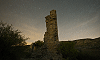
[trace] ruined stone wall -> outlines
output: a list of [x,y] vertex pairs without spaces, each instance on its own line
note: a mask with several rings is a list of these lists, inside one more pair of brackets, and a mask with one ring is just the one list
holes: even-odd
[[46,21],[46,31],[44,35],[44,45],[35,51],[36,50],[33,51],[32,56],[34,59],[35,60],[40,60],[38,59],[43,60],[62,60],[62,56],[59,52],[59,55],[57,52],[57,48],[59,44],[58,33],[57,23],[57,19],[56,10],[52,10],[51,12],[50,10],[50,15],[46,16],[45,19],[46,17],[45,23]]
[[46,26],[47,30],[46,28],[47,31],[45,32],[44,39],[44,43],[47,47],[49,51],[55,53],[56,49],[57,46],[59,42],[58,37],[58,32],[57,23],[57,19],[56,10],[52,10],[51,12],[50,10],[50,15],[49,15],[45,17],[46,19],[45,23],[46,21]]

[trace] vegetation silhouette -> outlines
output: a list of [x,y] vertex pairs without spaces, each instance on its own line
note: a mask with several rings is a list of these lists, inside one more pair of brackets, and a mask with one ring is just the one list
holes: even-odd
[[99,38],[91,39],[82,39],[71,41],[61,41],[59,46],[57,50],[58,50],[58,53],[61,53],[63,57],[64,60],[100,60],[100,36]]
[[33,43],[31,45],[32,50],[31,50],[33,53],[33,50],[38,50],[38,48],[42,47],[44,44],[44,42],[39,40],[37,41],[36,41]]
[[35,42],[35,46],[40,47],[44,45],[44,42],[39,40]]
[[75,43],[71,42],[60,42],[60,44],[58,48],[57,47],[58,53],[61,53],[64,59],[71,60],[78,60],[76,58],[78,53],[76,49],[74,47]]
[[26,57],[24,56],[28,53],[24,51],[27,51],[28,47],[26,45],[26,40],[28,40],[28,38],[23,38],[25,37],[20,34],[21,32],[18,30],[14,30],[12,26],[13,25],[10,25],[6,23],[3,23],[1,20],[0,25],[0,57],[1,55],[0,60],[18,60],[22,57]]

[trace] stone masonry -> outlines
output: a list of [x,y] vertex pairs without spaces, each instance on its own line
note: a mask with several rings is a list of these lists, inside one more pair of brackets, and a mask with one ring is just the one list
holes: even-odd
[[51,12],[50,10],[50,15],[46,16],[45,19],[46,17],[45,23],[46,21],[46,31],[44,35],[44,45],[36,50],[35,49],[32,53],[32,56],[31,56],[33,60],[62,60],[62,55],[61,54],[57,52],[57,48],[59,44],[58,35],[57,21],[57,19],[56,10],[52,10]]
[[45,23],[46,21],[46,29],[47,27],[46,31],[47,30],[44,35],[44,45],[47,49],[47,53],[50,54],[48,55],[52,57],[49,57],[53,59],[51,60],[61,60],[57,53],[57,48],[59,44],[58,35],[57,21],[57,19],[56,10],[52,10],[51,12],[50,10],[50,15],[46,16],[45,19],[46,17]]
[[56,10],[52,10],[51,12],[50,10],[50,15],[49,15],[45,17],[46,19],[45,23],[46,21],[46,29],[47,27],[46,31],[47,30],[44,35],[44,43],[47,47],[49,51],[50,49],[50,52],[54,52],[59,42],[58,37],[58,32],[57,25],[57,21]]

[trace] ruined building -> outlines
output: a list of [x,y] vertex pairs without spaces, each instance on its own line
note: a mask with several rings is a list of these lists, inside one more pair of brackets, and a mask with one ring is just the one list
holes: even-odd
[[58,36],[58,32],[57,23],[57,19],[56,10],[52,10],[51,12],[50,10],[50,15],[49,15],[44,18],[46,18],[45,23],[46,21],[46,30],[47,30],[44,35],[44,45],[47,49],[47,53],[50,57],[51,60],[61,60],[57,53],[57,47],[59,43]]
[[57,19],[56,10],[52,10],[51,12],[50,10],[50,15],[49,15],[45,17],[46,19],[45,23],[46,21],[46,29],[47,27],[46,31],[47,30],[44,35],[44,43],[50,52],[54,53],[57,46],[59,42],[58,38],[58,34],[57,23]]
[[38,59],[43,60],[62,60],[62,56],[63,55],[59,54],[58,55],[57,48],[59,44],[58,35],[57,21],[57,19],[56,10],[52,10],[51,12],[50,10],[50,15],[46,16],[45,19],[46,17],[45,23],[46,21],[46,31],[44,35],[44,44],[41,48],[36,51],[33,51],[32,58],[33,56],[34,60],[40,60]]

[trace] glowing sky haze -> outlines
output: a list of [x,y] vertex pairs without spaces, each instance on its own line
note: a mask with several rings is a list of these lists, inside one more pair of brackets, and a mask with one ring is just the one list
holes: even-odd
[[46,31],[46,28],[45,17],[50,14],[50,11],[54,9],[55,10],[57,11],[57,17],[59,40],[62,41],[72,40],[84,38],[95,38],[100,37],[100,0],[0,0],[0,21],[7,22],[8,24],[12,24],[14,28],[19,30],[22,31],[22,32],[25,36],[31,38],[26,42],[29,44],[38,40],[43,40],[45,31]]

